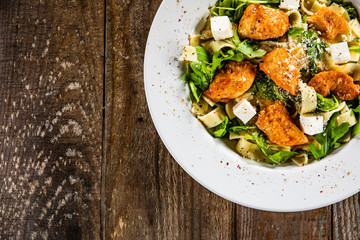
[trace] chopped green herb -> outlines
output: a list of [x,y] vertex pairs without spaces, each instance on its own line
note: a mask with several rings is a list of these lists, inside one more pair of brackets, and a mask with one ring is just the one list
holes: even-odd
[[317,93],[317,109],[321,110],[322,111],[331,111],[337,108],[340,104],[339,100],[334,96],[332,97],[334,98],[326,98],[322,96],[323,95]]
[[234,42],[236,46],[236,50],[237,50],[245,55],[249,58],[256,58],[264,56],[266,53],[266,51],[261,49],[259,49],[259,45],[254,41],[249,39],[245,39],[244,41],[241,41],[237,32],[237,29],[235,29],[234,32],[233,42]]
[[299,37],[304,35],[305,34],[305,30],[303,28],[297,27],[292,27],[287,33],[288,36],[295,37]]
[[278,151],[273,149],[269,149],[265,142],[265,139],[261,136],[260,136],[258,132],[254,132],[250,138],[250,139],[254,140],[265,156],[267,156],[270,164],[278,164],[286,162],[288,159],[298,154],[297,152],[287,151]]

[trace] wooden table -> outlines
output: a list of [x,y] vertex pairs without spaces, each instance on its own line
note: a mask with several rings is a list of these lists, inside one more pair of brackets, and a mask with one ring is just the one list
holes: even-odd
[[143,58],[147,35],[152,21],[161,0],[1,0],[0,8],[0,179],[0,239],[223,239],[360,239],[360,223],[359,194],[337,204],[317,210],[297,213],[275,213],[259,211],[234,204],[215,195],[201,186],[188,176],[171,157],[156,133],[147,108],[143,83]]

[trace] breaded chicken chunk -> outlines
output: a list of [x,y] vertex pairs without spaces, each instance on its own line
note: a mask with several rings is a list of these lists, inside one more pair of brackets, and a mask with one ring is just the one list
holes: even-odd
[[273,103],[275,104],[270,105],[260,112],[260,114],[256,124],[268,137],[270,141],[276,144],[287,146],[291,146],[300,145],[308,143],[308,140],[306,136],[294,123],[290,117],[284,105],[279,102]]
[[338,34],[342,34],[347,32],[349,28],[348,24],[345,19],[344,19],[329,8],[327,7],[322,7],[321,9],[311,16],[306,19],[307,23],[313,25],[315,29],[321,31],[322,33],[321,35],[326,38],[330,40],[331,40],[335,39]]
[[263,40],[267,39],[280,37],[284,35],[290,26],[288,16],[284,12],[271,8],[255,3],[257,4],[252,4],[247,7],[239,23],[238,31],[240,38],[247,38],[259,40]]
[[347,101],[353,100],[357,98],[360,94],[360,86],[354,83],[353,78],[346,74],[341,72],[335,71],[325,71],[315,75],[310,81],[308,85],[312,87],[320,94],[325,97],[331,92],[339,99]]
[[226,102],[231,99],[234,99],[241,96],[243,94],[251,87],[254,81],[256,73],[256,66],[247,61],[239,62],[229,61],[224,67],[215,74],[214,79],[210,86],[204,93],[206,97],[216,102]]
[[275,82],[277,86],[289,92],[293,95],[296,95],[298,87],[300,76],[300,72],[297,66],[297,63],[290,53],[288,53],[286,48],[276,48],[264,56],[263,61],[260,65],[260,69],[264,72]]

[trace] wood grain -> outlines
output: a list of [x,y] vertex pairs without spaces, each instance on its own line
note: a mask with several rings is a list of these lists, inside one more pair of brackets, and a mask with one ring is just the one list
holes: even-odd
[[276,213],[259,211],[234,204],[215,195],[201,186],[185,173],[170,155],[156,133],[147,108],[143,84],[143,60],[147,34],[161,0],[106,0],[102,1],[82,0],[67,1],[63,0],[9,0],[0,2],[0,98],[0,222],[0,239],[207,239],[360,239],[360,209],[359,194],[332,206],[316,210],[296,213]]
[[100,239],[100,172],[101,150],[104,59],[104,14],[103,3],[89,0],[62,1],[58,0],[49,1],[39,0],[10,0],[0,2],[0,140],[0,179],[0,239]]
[[[189,177],[172,158],[160,140],[152,124],[144,96],[142,69],[146,38],[153,16],[161,1],[139,1],[123,2],[112,0],[107,0],[106,53],[106,70],[105,146],[106,173],[105,178],[105,197],[104,236],[108,239],[295,239],[337,239],[346,227],[351,230],[355,228],[360,220],[356,214],[351,214],[352,219],[347,221],[345,225],[338,224],[338,233],[333,231],[332,225],[337,222],[331,206],[316,210],[297,213],[276,213],[259,211],[234,204],[219,197],[205,189]],[[353,201],[349,205],[349,209],[359,205]],[[345,210],[341,213],[346,218],[349,211]],[[345,235],[345,240],[350,235]]]

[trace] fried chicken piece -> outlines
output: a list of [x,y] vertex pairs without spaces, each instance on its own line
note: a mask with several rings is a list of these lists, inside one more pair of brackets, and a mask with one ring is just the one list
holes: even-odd
[[344,19],[329,8],[327,7],[322,7],[321,9],[311,16],[306,19],[307,23],[313,25],[315,29],[321,31],[322,33],[321,35],[326,38],[330,40],[334,40],[338,34],[342,34],[347,32],[349,28],[348,24],[345,19]]
[[346,74],[341,72],[335,71],[325,71],[315,75],[310,81],[308,85],[312,87],[320,94],[325,97],[331,92],[339,99],[347,101],[353,100],[357,98],[360,94],[360,86],[354,83],[353,78]]
[[267,39],[280,37],[284,35],[290,26],[288,16],[284,12],[255,3],[248,6],[245,11],[239,23],[238,30],[239,36],[243,38],[247,38],[259,40],[263,40]]
[[231,99],[234,99],[239,97],[247,91],[252,85],[254,81],[256,73],[256,66],[247,61],[239,62],[229,61],[224,67],[215,74],[213,82],[211,83],[209,87],[204,93],[206,97],[216,102],[226,102]]
[[296,95],[298,87],[300,76],[300,72],[297,66],[297,63],[290,53],[288,53],[286,48],[276,48],[264,56],[263,61],[260,65],[260,69],[264,72],[275,82],[277,86],[288,91],[293,95]]
[[308,143],[308,139],[304,133],[296,126],[290,117],[288,112],[283,104],[279,102],[273,103],[275,104],[270,105],[260,112],[260,114],[256,124],[268,137],[270,141],[276,144],[287,146],[301,145]]

